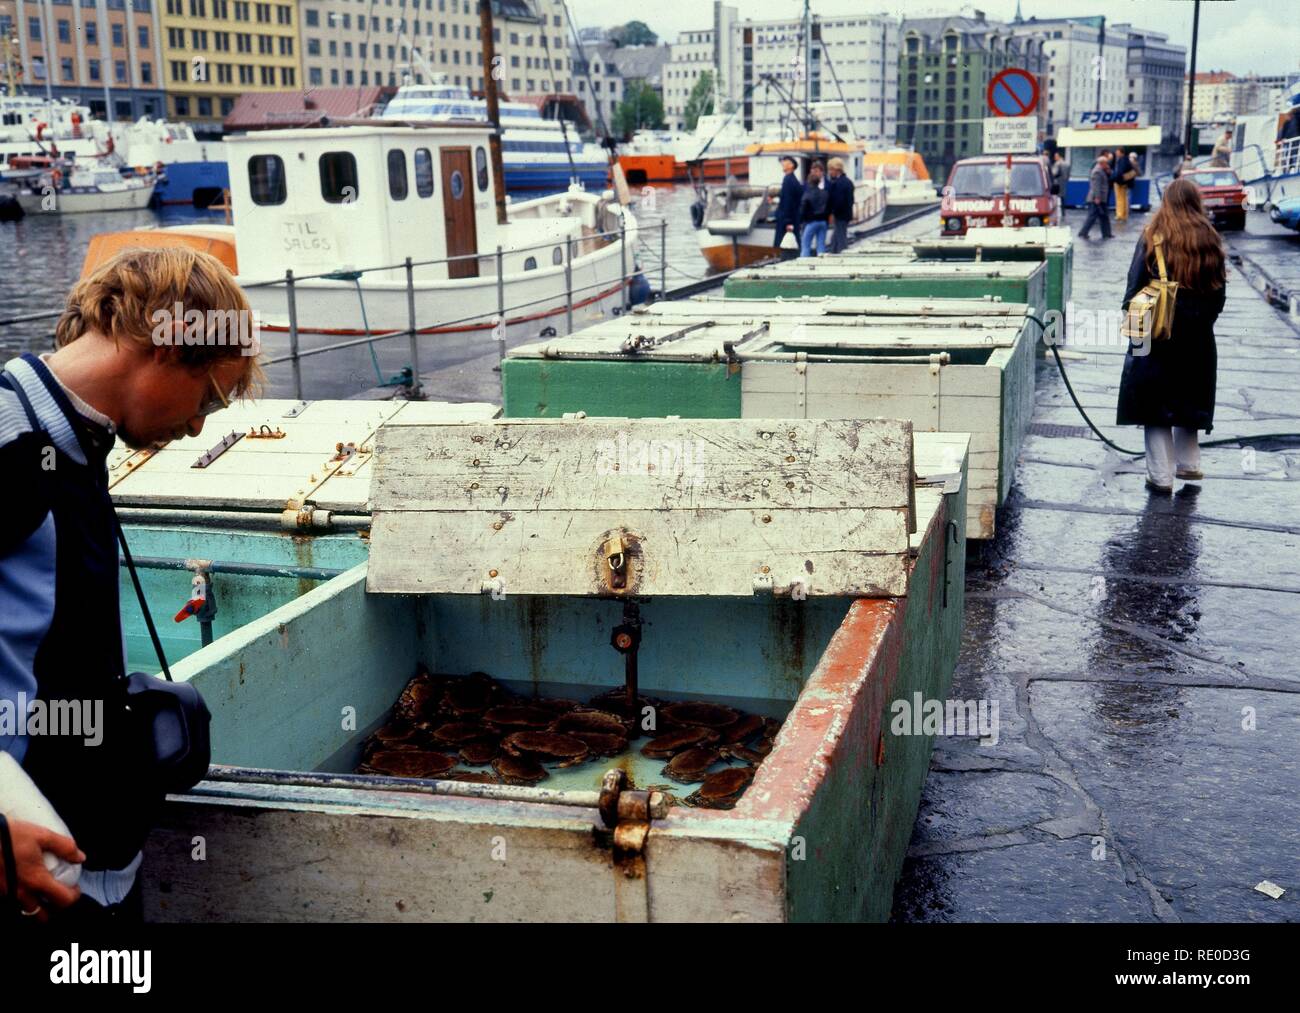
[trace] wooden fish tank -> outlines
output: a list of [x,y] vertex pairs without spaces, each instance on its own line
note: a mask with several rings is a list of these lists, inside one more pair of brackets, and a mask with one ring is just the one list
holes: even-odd
[[[367,556],[370,468],[375,433],[381,424],[488,419],[499,411],[493,405],[394,401],[303,401],[266,399],[234,405],[210,417],[201,437],[171,442],[158,451],[134,451],[119,443],[108,460],[109,483],[166,655],[174,662],[362,562]],[[156,671],[158,665],[128,573],[123,567],[119,593],[130,670]],[[195,574],[207,576],[208,607],[176,621],[172,619],[192,599]]]
[[[179,662],[174,673],[201,688],[213,715],[214,768],[190,794],[171,798],[147,846],[142,871],[146,916],[160,921],[813,921],[887,918],[929,762],[931,738],[891,732],[891,701],[946,697],[957,657],[964,605],[966,435],[918,433],[896,420],[586,419],[383,426],[375,446],[370,560]],[[781,724],[730,810],[676,805],[634,739],[630,754],[552,771],[539,786],[352,774],[369,733],[389,721],[402,688],[421,666],[434,674],[484,672],[524,698],[589,698],[616,688],[666,700],[723,702]],[[636,644],[620,638],[632,616]]]
[[995,298],[1007,303],[1028,304],[1037,317],[1047,309],[1047,265],[1030,261],[986,263],[969,262],[914,261],[895,256],[876,257],[852,252],[835,256],[796,259],[765,267],[735,272],[724,282],[724,295],[734,298],[766,298],[803,296],[891,296],[897,298],[942,299]]
[[967,535],[985,541],[996,534],[996,510],[1010,492],[1016,461],[1033,411],[1035,325],[1026,319],[1026,306],[982,300],[922,300],[832,297],[806,300],[695,300],[665,303],[558,338],[514,348],[503,364],[503,404],[506,417],[556,417],[580,411],[590,415],[679,416],[697,418],[904,418],[919,431],[970,433]]

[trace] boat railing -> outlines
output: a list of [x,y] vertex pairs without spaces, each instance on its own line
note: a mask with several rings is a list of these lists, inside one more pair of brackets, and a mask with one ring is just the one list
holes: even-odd
[[[284,277],[243,284],[243,289],[285,287],[290,352],[263,360],[263,365],[270,366],[289,362],[292,366],[294,397],[303,400],[302,359],[405,336],[410,341],[410,398],[422,398],[417,337],[458,325],[484,322],[482,311],[456,319],[443,319],[421,326],[417,319],[415,267],[468,262],[490,263],[495,271],[497,302],[495,318],[485,325],[496,330],[499,360],[506,356],[505,325],[510,315],[553,301],[553,294],[507,305],[505,294],[505,256],[539,250],[564,248],[563,261],[549,266],[563,266],[565,281],[565,334],[573,333],[573,310],[594,290],[611,289],[608,279],[575,286],[573,274],[576,248],[592,239],[617,238],[620,242],[620,274],[617,290],[622,293],[621,312],[630,308],[629,282],[638,272],[634,257],[629,257],[625,220],[620,218],[620,229],[508,249],[497,246],[493,252],[460,255],[419,261],[409,257],[398,263],[341,271],[299,274],[287,269]],[[306,349],[301,347],[298,320],[298,284],[311,280],[330,280],[354,283],[360,292],[360,279],[366,274],[398,270],[404,271],[409,325],[404,329],[376,332],[367,327],[364,336]],[[666,246],[667,218],[658,218],[660,293],[666,292],[667,251]],[[53,309],[0,320],[0,326],[58,318],[63,311]]]
[[[291,362],[295,397],[303,399],[301,362],[304,358],[405,336],[409,340],[410,366],[409,396],[415,400],[423,396],[420,377],[418,335],[435,332],[452,326],[484,322],[482,312],[421,327],[417,320],[414,269],[419,266],[487,261],[493,264],[497,298],[496,317],[486,324],[496,331],[499,362],[504,360],[506,352],[505,325],[510,315],[553,301],[553,294],[507,305],[505,295],[504,247],[497,246],[494,252],[470,254],[420,261],[408,257],[401,263],[340,272],[299,275],[288,269],[283,278],[242,286],[247,288],[283,285],[286,291],[290,352],[264,360],[266,366]],[[408,315],[408,328],[375,333],[368,328],[365,336],[307,349],[301,347],[297,318],[297,285],[304,280],[352,281],[360,289],[360,277],[369,272],[404,270]],[[617,288],[621,295],[621,313],[630,307],[629,281],[637,274],[635,257],[629,259],[625,220],[620,218],[620,229],[509,249],[511,255],[562,246],[565,283],[565,335],[573,333],[573,310],[590,292],[608,288],[608,280],[575,286],[573,275],[575,246],[594,239],[618,237],[620,244],[620,276]],[[660,242],[660,293],[666,292],[666,246],[667,218],[660,218],[658,226]],[[593,299],[605,294],[597,291]]]

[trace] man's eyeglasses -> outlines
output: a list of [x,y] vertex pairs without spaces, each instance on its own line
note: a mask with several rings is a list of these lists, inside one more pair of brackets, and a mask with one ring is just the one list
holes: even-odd
[[220,387],[211,371],[208,374],[209,384],[214,394],[209,396],[203,403],[197,413],[198,416],[203,417],[230,406],[230,400]]

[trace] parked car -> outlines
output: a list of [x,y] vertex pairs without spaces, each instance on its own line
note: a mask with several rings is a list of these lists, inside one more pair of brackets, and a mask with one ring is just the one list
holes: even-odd
[[1005,156],[986,156],[963,159],[957,162],[950,172],[941,203],[941,230],[944,235],[965,235],[970,228],[1039,226],[1057,224],[1059,220],[1059,198],[1051,194],[1048,176],[1040,159],[1033,156],[1012,157],[1009,171]]
[[1273,222],[1296,231],[1300,231],[1300,197],[1293,197],[1269,206],[1269,215]]
[[1208,215],[1215,226],[1221,230],[1244,230],[1246,221],[1247,192],[1235,171],[1229,168],[1212,168],[1207,166],[1184,172],[1182,178],[1190,179],[1198,186]]

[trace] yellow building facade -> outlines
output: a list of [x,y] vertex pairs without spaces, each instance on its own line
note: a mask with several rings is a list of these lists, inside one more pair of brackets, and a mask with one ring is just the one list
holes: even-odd
[[296,90],[303,87],[297,2],[256,2],[252,0],[157,0],[162,54],[162,76],[169,118],[188,121],[199,127],[219,128],[222,118],[229,113],[239,95],[247,92]]

